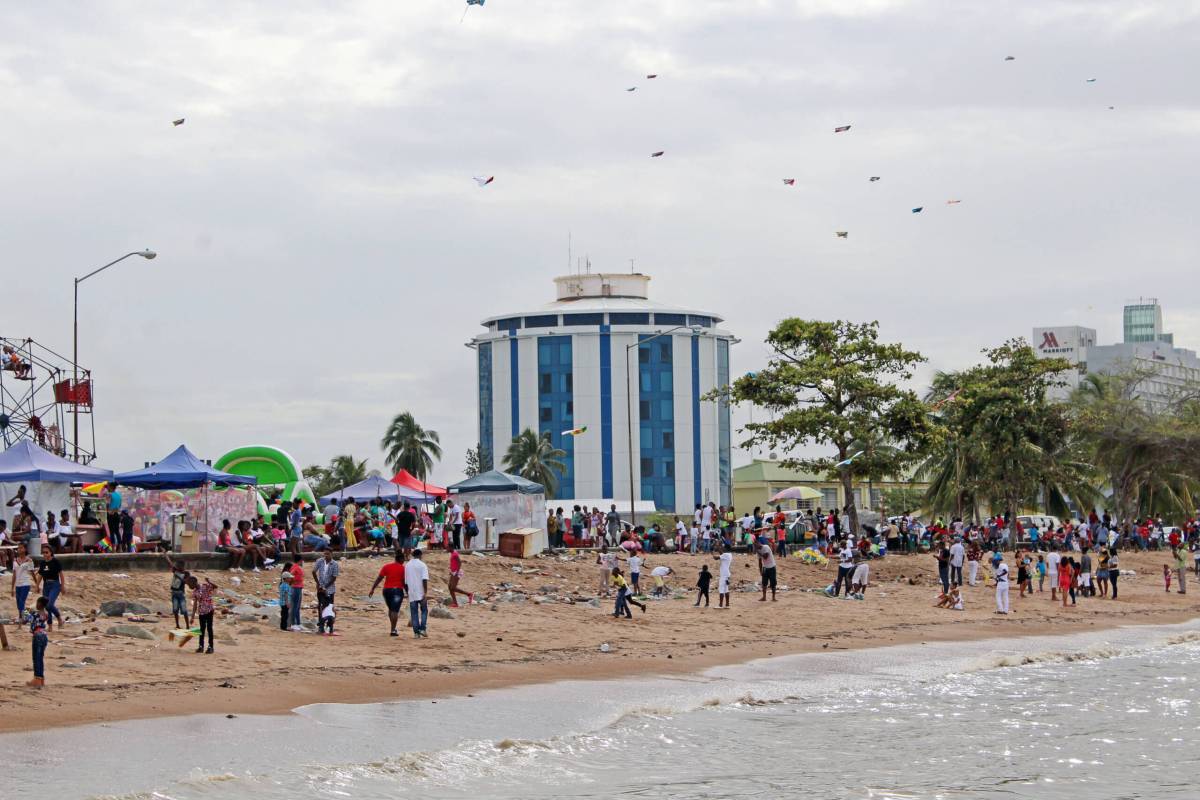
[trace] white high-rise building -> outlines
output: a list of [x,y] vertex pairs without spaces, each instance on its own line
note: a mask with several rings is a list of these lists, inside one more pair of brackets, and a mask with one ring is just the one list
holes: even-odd
[[[636,500],[651,500],[660,511],[684,511],[703,501],[729,504],[732,480],[730,412],[727,403],[704,399],[706,394],[730,383],[730,344],[735,340],[716,313],[648,300],[647,274],[576,274],[556,278],[557,299],[548,305],[490,316],[481,321],[486,330],[470,342],[477,354],[481,462],[484,469],[499,468],[513,438],[527,428],[549,436],[555,446],[567,452],[556,497],[623,501]],[[563,432],[585,427],[587,432],[572,436]]]

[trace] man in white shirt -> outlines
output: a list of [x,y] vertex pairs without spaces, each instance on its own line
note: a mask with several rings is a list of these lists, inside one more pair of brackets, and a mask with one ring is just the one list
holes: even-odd
[[640,573],[643,562],[642,557],[635,553],[628,558],[628,564],[630,572],[630,582],[634,595],[640,595]]
[[405,582],[409,600],[411,623],[415,638],[427,637],[426,629],[428,616],[427,595],[429,573],[427,565],[422,561],[420,548],[412,551],[411,559],[405,566]]
[[1061,556],[1057,549],[1057,545],[1051,540],[1050,550],[1046,557],[1047,571],[1047,576],[1051,586],[1051,601],[1055,601],[1057,592],[1058,580],[1058,568],[1061,560]]
[[[462,520],[462,507],[450,499],[447,506],[447,522],[451,527],[453,549],[458,550],[461,546]],[[561,536],[561,527],[559,536]]]
[[835,597],[839,595],[844,581],[846,595],[850,595],[852,577],[854,569],[854,549],[852,540],[848,538],[843,543],[838,555],[838,572],[832,595]]
[[773,551],[769,544],[762,544],[757,548],[761,577],[762,596],[759,601],[766,601],[766,594],[769,585],[771,591],[772,601],[776,601],[777,576],[776,563]]
[[724,607],[728,609],[730,602],[730,585],[731,577],[732,553],[723,549],[719,557],[719,566],[718,585],[719,599],[718,608]]
[[711,505],[704,505],[701,510],[701,517],[700,521],[702,526],[706,528],[711,527],[714,515]]
[[996,586],[996,599],[997,609],[996,613],[1003,614],[1008,614],[1010,610],[1009,599],[1009,570],[1008,565],[1002,559],[995,564],[994,574],[994,578]]
[[950,564],[951,582],[955,583],[961,587],[963,584],[963,574],[962,574],[966,553],[965,547],[960,539],[956,539],[950,548]]

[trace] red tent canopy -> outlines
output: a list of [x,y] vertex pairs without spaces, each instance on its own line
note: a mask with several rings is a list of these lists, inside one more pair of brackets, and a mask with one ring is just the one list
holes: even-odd
[[390,481],[401,486],[423,492],[428,495],[439,496],[446,496],[448,493],[446,488],[437,486],[431,483],[425,483],[420,480],[404,469],[401,469]]

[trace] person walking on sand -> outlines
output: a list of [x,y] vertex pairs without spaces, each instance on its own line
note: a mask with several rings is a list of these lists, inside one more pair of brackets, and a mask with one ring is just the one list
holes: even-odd
[[1057,591],[1059,584],[1059,577],[1058,575],[1061,556],[1057,550],[1057,546],[1051,541],[1049,552],[1046,557],[1048,579],[1051,587],[1051,596],[1050,600],[1053,602],[1057,599]]
[[852,576],[855,564],[855,553],[851,544],[846,540],[838,552],[838,571],[833,590],[833,597],[839,596],[844,580],[847,597],[850,593]]
[[960,537],[956,539],[949,549],[950,579],[951,582],[960,586],[963,584],[963,567],[966,560],[966,549]]
[[12,565],[11,593],[15,600],[17,608],[17,620],[23,620],[26,615],[26,607],[27,599],[33,585],[36,568],[35,562],[28,556],[28,546],[24,543],[18,543],[17,548],[17,554]]
[[982,549],[977,539],[972,539],[969,544],[966,555],[968,563],[968,585],[974,587],[977,583],[978,571],[979,563],[982,557]]
[[611,570],[617,566],[617,556],[609,552],[607,544],[602,544],[597,556],[596,563],[599,567],[600,583],[598,591],[598,595],[607,597],[609,593]]
[[758,559],[760,571],[760,580],[762,591],[761,601],[765,602],[768,588],[770,588],[772,602],[776,601],[777,577],[777,570],[775,557],[770,544],[764,543],[758,546]]
[[707,563],[701,566],[696,586],[698,592],[695,607],[699,607],[701,599],[703,599],[705,607],[709,607],[709,593],[712,575],[708,568]]
[[53,629],[53,619],[57,619],[60,631],[63,626],[63,618],[56,605],[57,598],[66,595],[66,580],[60,563],[55,557],[49,545],[43,545],[41,549],[43,559],[37,568],[37,580],[40,586],[40,593],[47,601],[47,610],[51,616],[49,628]]
[[1186,550],[1182,547],[1176,546],[1172,548],[1172,553],[1178,581],[1178,594],[1186,594],[1187,555]]
[[304,630],[301,624],[301,609],[303,598],[304,574],[300,558],[296,555],[288,565],[287,570],[292,574],[291,591],[291,600],[289,604],[289,631],[299,632]]
[[26,620],[32,637],[32,658],[33,678],[25,684],[31,688],[41,689],[45,686],[44,673],[44,655],[48,645],[48,637],[47,632],[51,618],[48,609],[48,603],[46,597],[39,597],[36,602],[36,608],[28,613]]
[[413,549],[411,559],[405,566],[405,579],[409,603],[411,625],[415,638],[427,637],[427,627],[428,611],[427,598],[429,573],[428,568],[421,558],[422,554],[420,549]]
[[404,551],[397,548],[394,557],[394,561],[382,567],[368,594],[371,598],[382,581],[383,587],[383,598],[388,611],[389,620],[391,625],[390,636],[399,636],[397,629],[404,596],[405,576]]
[[731,578],[732,554],[729,549],[722,547],[720,555],[716,557],[719,562],[718,587],[718,608],[730,608],[730,586]]
[[458,587],[463,574],[462,564],[459,551],[455,548],[451,550],[449,561],[449,581],[448,583],[452,607],[458,607],[457,595],[461,594],[466,596],[468,605],[474,604],[474,594]]
[[629,586],[621,572],[620,567],[614,567],[611,574],[611,581],[617,592],[613,617],[620,618],[624,612],[627,619],[633,617],[629,606],[634,605],[639,607],[644,614],[646,610],[646,605],[634,599]]
[[333,604],[336,591],[336,582],[340,572],[340,563],[332,559],[333,554],[331,549],[325,549],[322,554],[322,558],[315,563],[312,573],[317,590],[318,610],[318,633],[326,634],[326,624],[328,620],[328,635],[333,635],[333,616],[325,612],[326,607]]
[[1072,581],[1071,559],[1061,559],[1057,565],[1058,583],[1058,587],[1062,596],[1062,607],[1067,608],[1068,593],[1070,592]]
[[998,550],[994,564],[993,576],[995,584],[997,614],[1010,614],[1009,593],[1009,569]]
[[292,579],[292,573],[286,569],[281,570],[280,581],[278,589],[278,598],[280,609],[280,630],[286,632],[288,629],[289,611],[291,599]]
[[[214,650],[215,636],[213,629],[214,610],[213,593],[217,586],[206,577],[203,584],[193,575],[188,577],[188,584],[193,593],[193,616],[199,621],[199,644],[195,652],[213,654]],[[208,642],[207,650],[205,646],[205,641],[206,633]]]
[[188,606],[186,602],[185,590],[190,573],[181,565],[175,562],[168,552],[165,557],[172,571],[171,581],[169,586],[173,616],[176,629],[181,629],[179,621],[181,614],[184,621],[183,629],[191,628],[191,619],[188,612]]

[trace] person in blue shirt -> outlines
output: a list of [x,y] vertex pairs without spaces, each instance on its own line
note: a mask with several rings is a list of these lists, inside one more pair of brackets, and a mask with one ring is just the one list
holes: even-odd
[[1034,551],[1038,551],[1039,549],[1040,532],[1035,523],[1031,523],[1028,532],[1029,540]]
[[107,501],[106,505],[109,541],[113,548],[114,552],[120,552],[121,546],[121,522],[120,513],[122,505],[122,497],[115,483],[109,482],[107,486]]

